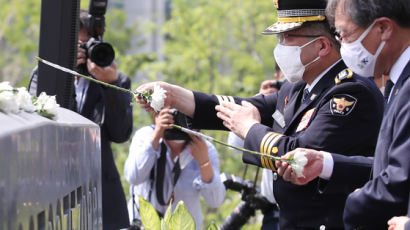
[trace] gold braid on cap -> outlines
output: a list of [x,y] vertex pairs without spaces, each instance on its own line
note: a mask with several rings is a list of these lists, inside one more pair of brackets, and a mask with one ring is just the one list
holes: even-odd
[[288,17],[278,18],[278,21],[276,22],[285,23],[301,22],[316,21],[322,21],[326,19],[327,18],[323,15],[318,15],[316,16],[295,17]]

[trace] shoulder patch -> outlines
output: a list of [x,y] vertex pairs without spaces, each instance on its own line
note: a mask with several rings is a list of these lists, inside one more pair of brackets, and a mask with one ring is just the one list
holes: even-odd
[[343,70],[336,75],[335,80],[335,84],[340,84],[343,80],[352,78],[353,74],[353,72],[348,68],[347,68]]
[[357,99],[347,94],[338,94],[340,95],[336,95],[331,99],[330,104],[330,110],[333,115],[337,115],[344,116],[348,115],[354,108],[357,102]]

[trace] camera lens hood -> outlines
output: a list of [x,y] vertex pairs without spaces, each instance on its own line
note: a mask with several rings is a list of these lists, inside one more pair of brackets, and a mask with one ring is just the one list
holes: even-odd
[[88,55],[91,60],[99,66],[101,67],[105,67],[111,65],[115,57],[115,53],[113,48],[109,43],[98,41],[94,41],[94,43],[89,47],[88,51]]

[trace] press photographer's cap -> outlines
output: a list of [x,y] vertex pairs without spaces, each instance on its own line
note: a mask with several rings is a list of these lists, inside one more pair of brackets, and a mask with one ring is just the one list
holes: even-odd
[[327,1],[325,0],[273,0],[274,5],[277,9],[277,22],[267,28],[262,34],[276,34],[285,32],[297,29],[301,27],[306,22],[323,21],[326,19],[325,12]]

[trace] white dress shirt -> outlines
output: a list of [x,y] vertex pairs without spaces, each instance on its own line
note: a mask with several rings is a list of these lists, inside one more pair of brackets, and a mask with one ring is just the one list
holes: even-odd
[[[389,76],[391,81],[395,84],[394,85],[391,91],[392,92],[394,92],[394,89],[397,82],[399,78],[405,67],[410,59],[410,45],[400,56],[397,61],[393,64],[392,68],[391,68]],[[390,93],[389,97],[389,101],[392,94],[393,93]]]
[[[213,168],[214,176],[210,183],[203,182],[201,178],[199,165],[192,157],[189,147],[185,148],[180,154],[181,173],[174,189],[171,182],[171,172],[174,166],[174,162],[171,158],[170,148],[167,145],[167,158],[164,177],[164,199],[168,199],[171,195],[173,189],[174,191],[174,201],[171,208],[174,210],[179,201],[183,200],[186,207],[193,217],[196,223],[196,230],[201,230],[203,217],[201,211],[200,197],[202,196],[209,206],[216,207],[222,204],[225,196],[225,187],[220,179],[220,166],[216,149],[212,144],[206,141],[208,149],[208,154]],[[154,131],[152,126],[146,126],[136,131],[134,135],[130,148],[129,155],[125,163],[124,170],[125,177],[130,184],[130,194],[134,191],[135,197],[135,202],[137,207],[133,210],[132,201],[132,197],[128,205],[130,222],[133,218],[134,211],[136,218],[140,218],[137,210],[138,204],[138,195],[140,195],[152,204],[157,211],[164,213],[168,207],[160,205],[156,197],[155,181],[151,187],[150,173],[161,152],[161,146],[156,151],[152,146],[151,138]],[[151,190],[151,199],[149,196]]]
[[[389,76],[391,81],[396,85],[397,82],[400,76],[410,59],[410,45],[400,56],[397,60],[393,65],[390,71]],[[329,153],[322,151],[323,154],[324,152],[324,159],[322,172],[319,177],[323,178],[324,179],[329,179],[331,176],[333,171],[334,163],[333,159],[330,153]],[[394,91],[394,85],[393,87],[389,97],[389,100]]]

